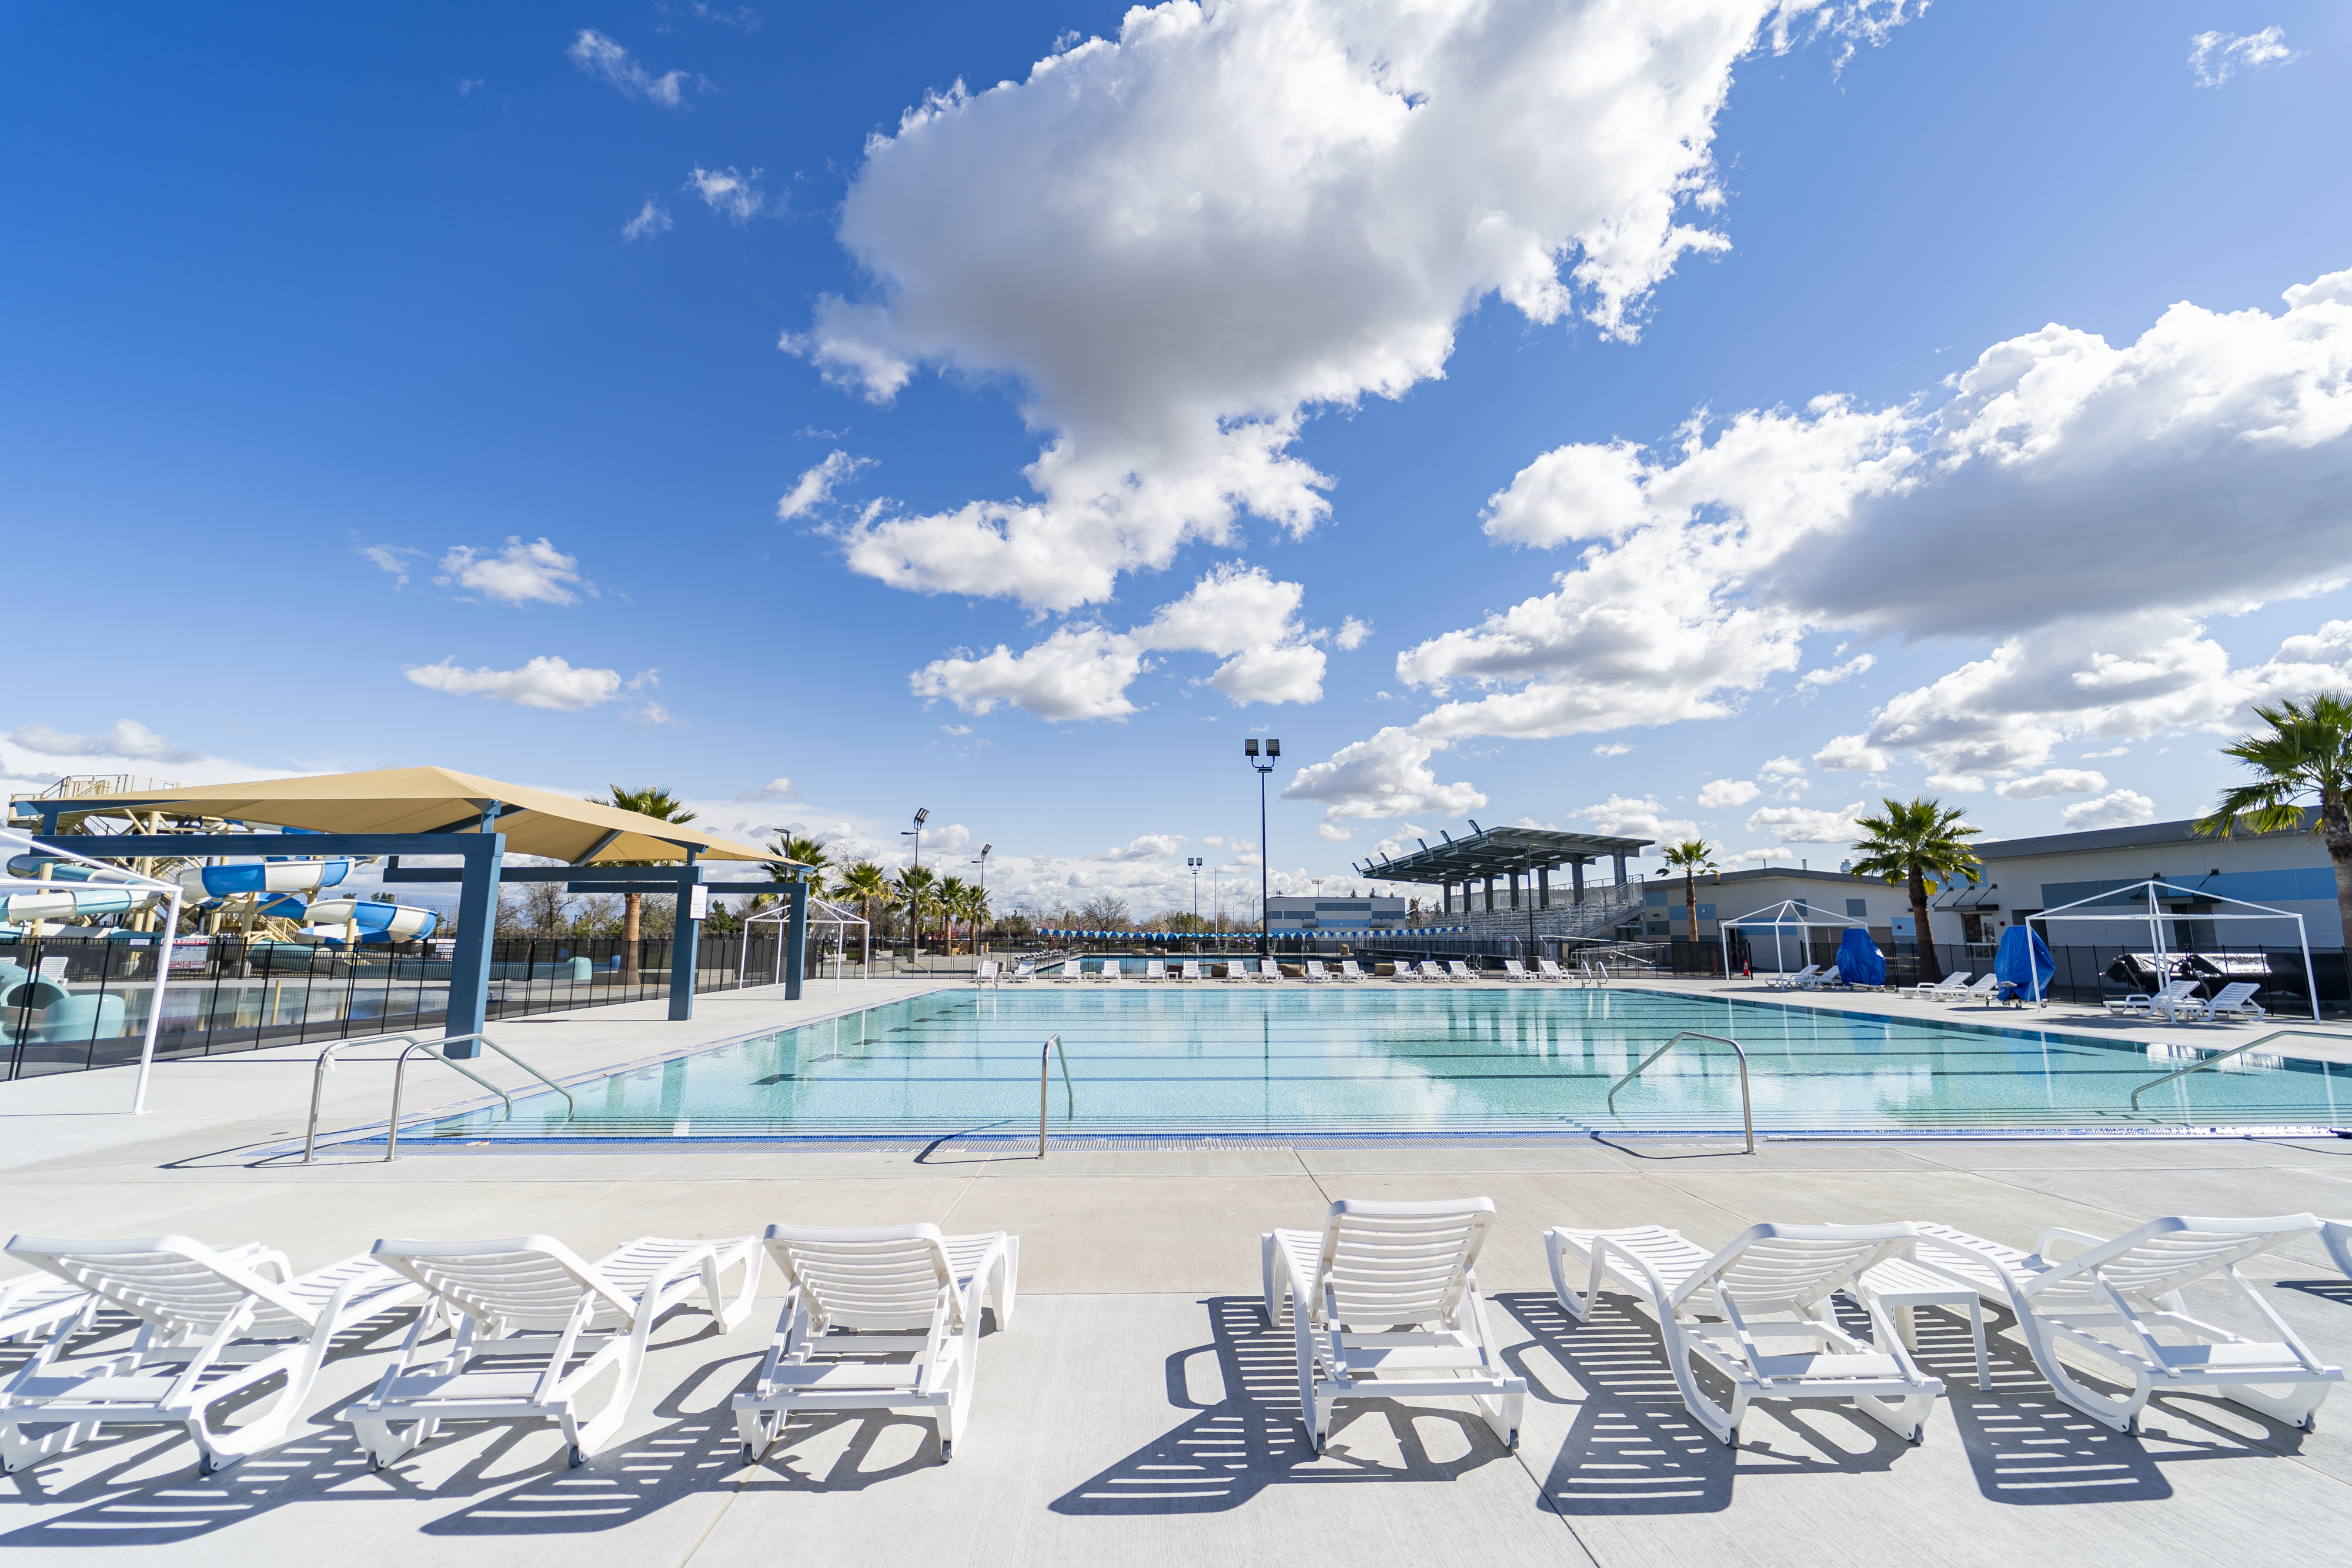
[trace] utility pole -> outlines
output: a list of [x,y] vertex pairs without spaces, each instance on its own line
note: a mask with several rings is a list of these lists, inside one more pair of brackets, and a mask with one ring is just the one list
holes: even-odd
[[1254,737],[1244,739],[1244,753],[1251,768],[1259,774],[1261,788],[1261,838],[1259,843],[1261,868],[1261,953],[1270,955],[1270,908],[1268,903],[1270,857],[1267,844],[1266,779],[1281,755],[1279,739],[1269,737],[1265,744],[1265,761],[1261,766],[1259,742]]
[[[901,836],[913,838],[913,848],[912,869],[919,871],[921,831],[929,814],[928,808],[919,809],[913,819],[914,828],[901,831]],[[910,925],[910,960],[919,956],[920,930],[919,901],[910,895],[909,904]]]
[[1203,862],[1202,857],[1187,857],[1187,864],[1192,879],[1192,913],[1194,924],[1192,931],[1195,940],[1195,954],[1201,953],[1199,907],[1199,884],[1200,872]]

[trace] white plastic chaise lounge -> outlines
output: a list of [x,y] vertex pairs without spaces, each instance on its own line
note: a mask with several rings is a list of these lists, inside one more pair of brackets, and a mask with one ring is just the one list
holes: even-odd
[[[427,1321],[423,1316],[373,1392],[341,1411],[379,1470],[433,1437],[445,1421],[557,1422],[572,1465],[578,1466],[611,1440],[625,1419],[643,1371],[654,1322],[702,1290],[703,1306],[725,1331],[733,1329],[751,1310],[762,1263],[757,1237],[712,1240],[640,1238],[591,1264],[549,1236],[532,1235],[496,1240],[435,1242],[389,1239],[378,1241],[370,1256],[423,1286],[457,1326],[449,1341],[419,1349]],[[740,1270],[740,1285],[732,1299],[722,1293],[723,1276]],[[606,1390],[591,1416],[589,1392],[601,1384]]]
[[1001,977],[1002,966],[1000,961],[992,959],[982,959],[976,962],[973,976],[975,987],[992,984],[999,980]]
[[1539,957],[1535,960],[1537,977],[1540,980],[1551,982],[1566,982],[1573,977],[1554,960],[1547,957]]
[[1980,976],[1949,999],[1960,1005],[1974,1002],[1989,1007],[1999,1001],[1999,992],[2001,982],[1995,973],[1987,973]]
[[[2320,1361],[2238,1271],[2237,1264],[2307,1235],[2326,1240],[2324,1221],[2305,1214],[2261,1218],[2160,1218],[2112,1240],[2057,1227],[2042,1232],[2032,1255],[1947,1227],[1923,1224],[1914,1257],[1920,1268],[1976,1289],[1981,1298],[2011,1310],[2042,1375],[2067,1404],[2114,1430],[2136,1433],[2147,1400],[2159,1392],[2221,1396],[2309,1431],[2315,1424],[2315,1410],[2344,1373]],[[2253,1341],[2189,1315],[2180,1291],[2199,1281],[2227,1287],[2279,1337]],[[2122,1395],[2105,1395],[2077,1379],[2063,1352],[2130,1389]],[[2085,1249],[2062,1262],[2048,1255],[2061,1242]],[[2167,1330],[2186,1343],[2166,1343],[2158,1332]]]
[[1503,977],[1507,982],[1523,982],[1531,980],[1535,977],[1517,958],[1506,958],[1504,962]]
[[1006,983],[1024,984],[1030,982],[1037,974],[1034,961],[1022,960],[1010,971],[1003,974],[1003,978]]
[[2210,999],[2201,1005],[2200,1010],[2208,1019],[2217,1019],[2224,1016],[2258,1021],[2267,1018],[2267,1011],[2252,998],[2261,987],[2258,982],[2233,982],[2227,985]]
[[1822,968],[1819,965],[1809,963],[1800,970],[1792,973],[1781,972],[1774,976],[1768,983],[1770,988],[1791,989],[1803,988],[1819,976]]
[[1834,965],[1810,966],[1813,972],[1809,975],[1800,975],[1791,980],[1791,989],[1816,990],[1843,985],[1843,977]]
[[1106,957],[1101,959],[1097,969],[1090,971],[1082,971],[1081,977],[1086,980],[1099,983],[1114,983],[1124,978],[1123,962],[1116,957]]
[[1444,978],[1451,983],[1474,983],[1481,977],[1478,973],[1469,968],[1461,959],[1449,959],[1446,964]]
[[1049,980],[1058,984],[1071,983],[1079,979],[1082,972],[1082,961],[1075,958],[1064,961],[1056,969],[1047,972],[1045,977]]
[[[12,1471],[88,1441],[107,1425],[181,1425],[197,1447],[199,1473],[206,1475],[288,1442],[333,1340],[366,1321],[417,1299],[413,1282],[360,1255],[296,1277],[285,1255],[256,1243],[218,1249],[181,1236],[111,1240],[71,1240],[17,1236],[6,1251],[140,1321],[131,1349],[65,1355],[81,1318],[65,1320],[47,1344],[0,1392],[0,1463]],[[285,1381],[276,1396],[234,1428],[215,1428],[211,1412],[222,1403],[281,1375]],[[34,1425],[54,1427],[38,1438],[26,1435]]]
[[0,1344],[28,1343],[71,1320],[79,1320],[99,1301],[89,1291],[41,1270],[0,1281]]
[[1167,966],[1163,960],[1150,959],[1146,962],[1145,968],[1140,979],[1145,982],[1157,982],[1165,981],[1168,977]]
[[[950,1459],[969,1414],[976,1376],[983,1294],[993,1306],[1000,1333],[1011,1326],[1017,1284],[1018,1238],[1004,1232],[948,1237],[929,1223],[884,1228],[829,1228],[771,1226],[765,1241],[789,1288],[774,1337],[750,1390],[735,1395],[732,1405],[748,1464],[780,1437],[793,1415],[803,1411],[922,1409],[934,1416],[942,1459]],[[909,1363],[861,1359],[911,1354]]]
[[[1831,1299],[1867,1270],[1913,1245],[1918,1234],[1910,1224],[1855,1226],[1764,1224],[1753,1225],[1712,1256],[1672,1229],[1654,1227],[1596,1230],[1556,1228],[1544,1233],[1547,1254],[1559,1301],[1580,1323],[1591,1311],[1592,1294],[1614,1280],[1656,1320],[1676,1385],[1690,1413],[1719,1441],[1734,1447],[1748,1404],[1756,1398],[1840,1398],[1904,1438],[1916,1443],[1943,1385],[1919,1369],[1882,1307],[1865,1299],[1875,1343],[1857,1339],[1838,1322]],[[1729,1383],[1731,1401],[1727,1409],[1709,1396],[1696,1374],[1701,1362]],[[1765,1354],[1759,1343],[1790,1340],[1811,1347],[1793,1354]]]
[[1920,982],[1903,988],[1901,993],[1917,999],[1955,999],[1965,991],[1972,975],[1970,971],[1958,971],[1936,982]]
[[1424,983],[1446,983],[1447,974],[1435,961],[1424,959],[1419,963],[1416,972],[1419,979]]
[[1282,978],[1278,961],[1271,957],[1262,957],[1257,960],[1256,967],[1248,977],[1255,983],[1267,984],[1279,983]]
[[1462,1396],[1471,1398],[1505,1447],[1516,1448],[1528,1385],[1507,1370],[1490,1330],[1474,1268],[1496,1210],[1490,1198],[1429,1202],[1336,1201],[1321,1231],[1276,1229],[1261,1236],[1265,1302],[1269,1326],[1278,1326],[1286,1301],[1295,1331],[1302,1416],[1317,1453],[1325,1448],[1339,1400]]
[[1393,983],[1419,983],[1420,977],[1412,961],[1400,959],[1391,963],[1389,977]]
[[2336,1267],[2348,1279],[2352,1279],[2352,1222],[2335,1220],[2322,1221],[2322,1239]]
[[1179,970],[1172,977],[1179,982],[1197,982],[1202,979],[1202,972],[1200,963],[1196,960],[1182,960]]
[[1307,959],[1302,964],[1302,979],[1309,983],[1326,983],[1333,977],[1327,970],[1323,961],[1317,959]]
[[2114,1015],[2155,1017],[2160,1015],[2174,1020],[2179,1009],[2189,1001],[2202,982],[2193,979],[2178,979],[2168,982],[2155,994],[2131,993],[2119,1000],[2110,999],[2105,1002],[2106,1011]]
[[1354,959],[1340,960],[1337,978],[1342,983],[1359,983],[1368,978]]

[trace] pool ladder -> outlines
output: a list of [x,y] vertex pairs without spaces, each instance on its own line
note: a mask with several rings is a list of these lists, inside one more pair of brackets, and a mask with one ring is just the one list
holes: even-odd
[[2340,1045],[2346,1038],[2339,1034],[2330,1034],[2306,1030],[2278,1030],[2266,1034],[2253,1040],[2206,1057],[2189,1065],[2151,1080],[2134,1090],[2130,1097],[2132,1111],[2138,1111],[2141,1095],[2153,1089],[2196,1072],[2217,1067],[2223,1062],[2275,1040],[2299,1036],[2330,1040]]
[[1051,1052],[1059,1059],[1066,1092],[1066,1121],[1074,1120],[1074,1092],[1060,1035],[1056,1033],[1049,1038],[1041,1048],[1040,1065],[1040,1095],[1038,1145],[1037,1158],[1045,1157],[1049,1083],[1047,1052]]
[[1616,1081],[1609,1091],[1607,1103],[1612,1113],[1614,1096],[1624,1085],[1639,1076],[1645,1068],[1683,1040],[1693,1039],[1728,1045],[1738,1054],[1746,1147],[1746,1153],[1752,1155],[1755,1151],[1748,1064],[1744,1050],[1735,1040],[1692,1030],[1685,1030],[1676,1034],[1644,1059],[1633,1070]]
[[[568,1121],[577,1114],[576,1102],[569,1091],[519,1056],[482,1033],[473,1033],[451,1037],[423,1037],[408,1034],[391,1034],[341,1040],[327,1046],[314,1066],[313,1087],[301,1163],[313,1163],[324,1079],[337,1052],[354,1046],[399,1042],[404,1046],[396,1061],[391,1112],[387,1126],[385,1164],[395,1159],[406,1063],[413,1053],[428,1046],[446,1046],[473,1040],[503,1057],[566,1099]],[[445,1065],[499,1096],[509,1118],[513,1114],[513,1100],[508,1092],[445,1054],[439,1061]]]

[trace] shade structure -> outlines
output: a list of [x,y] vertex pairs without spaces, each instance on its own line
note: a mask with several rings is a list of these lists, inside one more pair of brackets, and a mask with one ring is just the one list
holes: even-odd
[[243,821],[328,833],[446,833],[470,830],[493,801],[499,807],[493,830],[507,836],[507,852],[578,864],[683,861],[690,849],[698,859],[748,861],[798,865],[772,852],[598,803],[437,767],[420,767],[271,779],[58,801],[21,801],[19,808],[66,820],[93,813],[113,816],[132,810]]
[[1882,987],[1885,982],[1885,961],[1865,929],[1847,929],[1842,938],[1837,956],[1837,967],[1842,979],[1849,986]]
[[1994,962],[1994,975],[2005,988],[2012,988],[2016,998],[2042,1003],[2056,970],[2053,956],[2040,936],[2022,925],[2011,925],[2002,932]]

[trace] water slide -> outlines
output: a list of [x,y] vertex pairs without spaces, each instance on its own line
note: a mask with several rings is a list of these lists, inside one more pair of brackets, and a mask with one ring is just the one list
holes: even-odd
[[438,915],[429,908],[347,898],[314,902],[307,915],[309,934],[328,939],[328,946],[340,947],[350,927],[356,925],[361,944],[374,945],[421,939],[429,936],[437,925]]

